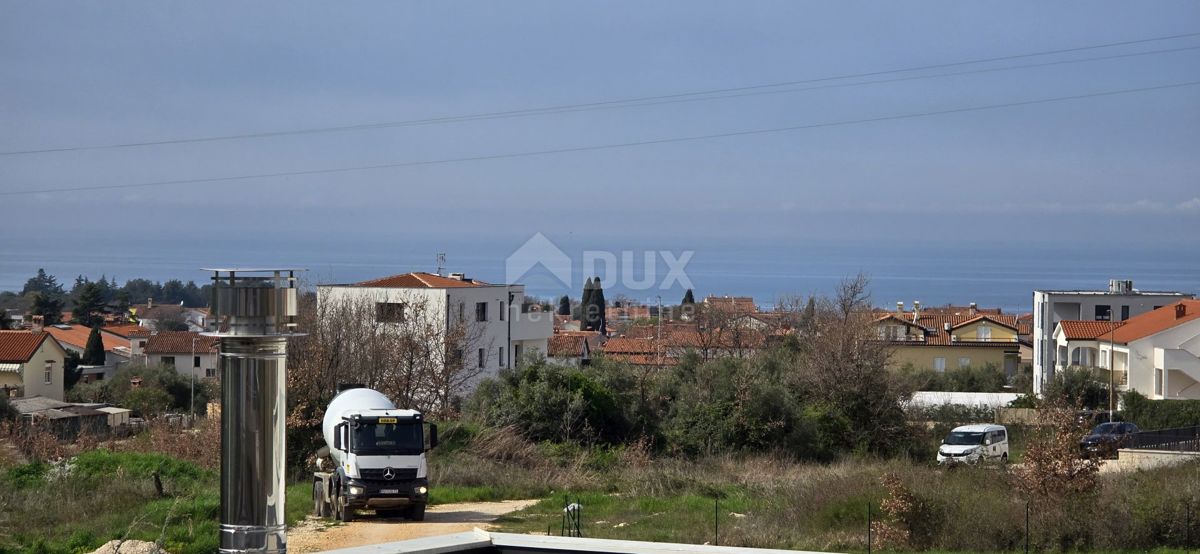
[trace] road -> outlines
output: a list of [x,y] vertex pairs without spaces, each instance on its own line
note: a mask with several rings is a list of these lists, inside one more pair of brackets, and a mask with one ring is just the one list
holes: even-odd
[[512,501],[448,504],[428,507],[424,522],[413,522],[400,518],[381,518],[371,515],[363,515],[358,519],[347,524],[335,524],[332,520],[309,517],[288,531],[288,551],[296,553],[306,553],[469,531],[476,527],[485,529],[499,516],[526,508],[538,500],[514,500]]

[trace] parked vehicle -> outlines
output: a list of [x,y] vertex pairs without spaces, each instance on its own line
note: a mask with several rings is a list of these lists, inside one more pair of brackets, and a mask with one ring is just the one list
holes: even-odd
[[[402,515],[414,521],[423,521],[429,492],[426,452],[437,445],[437,425],[428,425],[429,431],[427,444],[423,415],[416,410],[397,409],[387,397],[373,389],[353,388],[339,393],[329,404],[323,422],[323,433],[326,444],[317,454],[319,471],[314,472],[313,490],[314,514],[323,517],[332,516],[341,521],[351,521],[357,509],[372,509],[382,516]],[[326,455],[334,463],[333,471],[325,471]]]
[[989,424],[976,424],[958,427],[952,430],[942,442],[937,454],[937,460],[939,464],[994,462],[1007,463],[1009,456],[1009,446],[1007,430],[1005,426]]
[[1107,458],[1116,458],[1118,449],[1127,445],[1134,434],[1141,431],[1135,424],[1128,422],[1110,422],[1098,425],[1085,437],[1080,442],[1081,454],[1086,457],[1097,456]]

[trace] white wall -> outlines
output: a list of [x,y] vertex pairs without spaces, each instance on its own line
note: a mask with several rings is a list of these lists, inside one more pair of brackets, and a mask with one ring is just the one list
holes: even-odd
[[1111,294],[1104,292],[1074,292],[1034,291],[1034,322],[1032,340],[1034,347],[1034,392],[1041,395],[1043,385],[1052,378],[1056,359],[1056,349],[1053,334],[1058,322],[1064,320],[1096,320],[1095,308],[1098,304],[1111,306],[1114,320],[1121,320],[1122,306],[1129,306],[1129,318],[1150,311],[1155,307],[1168,305],[1191,296],[1172,293]]

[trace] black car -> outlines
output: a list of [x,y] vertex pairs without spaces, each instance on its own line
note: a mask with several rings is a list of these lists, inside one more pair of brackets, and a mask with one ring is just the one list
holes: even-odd
[[1115,457],[1118,449],[1128,444],[1133,434],[1141,431],[1135,424],[1127,422],[1108,422],[1096,426],[1080,443],[1081,453],[1085,456]]

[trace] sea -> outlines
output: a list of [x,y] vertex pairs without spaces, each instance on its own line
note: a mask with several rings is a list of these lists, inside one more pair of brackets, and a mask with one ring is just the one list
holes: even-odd
[[[0,235],[0,291],[20,291],[26,280],[42,267],[69,288],[75,277],[166,280],[177,279],[204,284],[211,275],[201,267],[301,267],[306,284],[349,283],[408,271],[457,272],[488,282],[524,282],[527,294],[550,299],[566,294],[578,298],[586,276],[601,275],[608,300],[622,298],[651,305],[678,303],[688,287],[698,299],[708,295],[751,296],[763,309],[770,309],[782,299],[832,294],[841,282],[861,274],[868,278],[872,304],[887,308],[919,301],[925,306],[978,304],[1012,313],[1030,312],[1034,289],[1106,289],[1109,279],[1132,279],[1136,289],[1200,293],[1200,249],[1088,245],[842,241],[704,241],[694,245],[685,240],[588,242],[556,241],[552,244],[563,254],[557,264],[536,265],[514,277],[522,264],[505,263],[526,243],[523,239],[397,240],[190,240],[145,238],[131,241],[38,239],[9,240]],[[591,262],[606,259],[617,263]]]

